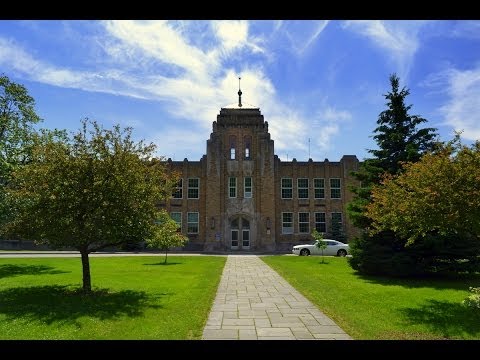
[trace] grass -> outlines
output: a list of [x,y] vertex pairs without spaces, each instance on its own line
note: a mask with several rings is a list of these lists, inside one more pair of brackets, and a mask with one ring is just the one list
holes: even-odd
[[226,258],[201,256],[169,256],[167,265],[163,264],[164,257],[98,257],[90,259],[94,296],[84,296],[78,291],[81,286],[81,262],[79,258],[64,258],[0,259],[0,339],[193,339],[200,339],[218,286]]
[[349,265],[346,258],[327,257],[323,265],[320,257],[264,256],[263,260],[285,278],[292,285],[355,339],[480,339],[480,311],[465,307],[460,302],[469,295],[468,287],[480,285],[480,275],[453,279],[437,278],[402,279],[358,275]]

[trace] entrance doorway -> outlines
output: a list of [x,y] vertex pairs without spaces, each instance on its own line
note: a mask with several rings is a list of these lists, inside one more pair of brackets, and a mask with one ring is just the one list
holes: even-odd
[[[244,250],[250,249],[250,222],[245,218],[239,217],[232,220],[230,225],[231,231],[231,249],[236,250],[240,248]],[[241,242],[240,244],[239,234],[241,234]]]

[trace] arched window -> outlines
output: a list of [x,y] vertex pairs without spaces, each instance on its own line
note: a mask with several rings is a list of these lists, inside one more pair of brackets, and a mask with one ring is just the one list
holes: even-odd
[[236,158],[236,137],[233,135],[231,135],[229,139],[230,149],[230,160],[235,160]]
[[251,156],[251,136],[245,136],[244,140],[245,150],[245,159],[249,160]]

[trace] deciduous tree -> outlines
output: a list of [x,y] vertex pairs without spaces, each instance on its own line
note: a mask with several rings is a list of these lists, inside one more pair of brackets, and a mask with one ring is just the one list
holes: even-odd
[[166,171],[165,161],[154,157],[155,145],[132,141],[132,128],[121,129],[118,125],[109,130],[102,128],[97,122],[84,120],[81,129],[66,142],[58,142],[52,141],[39,144],[33,148],[33,161],[29,164],[13,170],[13,186],[8,189],[9,195],[15,199],[17,215],[3,230],[21,233],[25,238],[35,240],[40,243],[45,243],[54,248],[68,247],[77,249],[81,255],[83,274],[83,290],[87,293],[91,291],[91,282],[89,260],[90,253],[113,246],[118,246],[133,239],[150,239],[156,230],[155,221],[159,202],[170,196],[177,179]]
[[405,242],[404,247],[437,249],[429,254],[448,263],[457,263],[457,268],[466,258],[470,261],[464,265],[469,266],[479,262],[480,251],[480,141],[469,147],[458,144],[456,147],[451,144],[434,153],[427,154],[415,163],[405,163],[403,172],[397,176],[386,175],[380,185],[375,185],[372,190],[372,201],[367,207],[366,215],[372,219],[370,233],[375,235],[389,229]]
[[168,214],[165,210],[161,210],[157,216],[156,226],[154,227],[154,231],[151,237],[146,240],[147,246],[154,248],[158,248],[165,251],[165,258],[164,263],[167,263],[168,250],[172,247],[183,247],[188,240],[189,239],[177,230],[179,230],[178,225]]

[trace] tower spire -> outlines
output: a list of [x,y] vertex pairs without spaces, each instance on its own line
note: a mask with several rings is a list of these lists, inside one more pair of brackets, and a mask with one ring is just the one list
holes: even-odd
[[240,83],[241,77],[239,77],[239,89],[238,93],[239,97],[239,101],[238,106],[241,107],[242,107],[241,98],[242,92],[240,87]]

